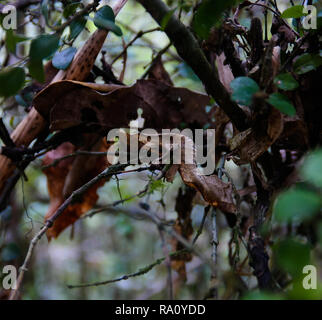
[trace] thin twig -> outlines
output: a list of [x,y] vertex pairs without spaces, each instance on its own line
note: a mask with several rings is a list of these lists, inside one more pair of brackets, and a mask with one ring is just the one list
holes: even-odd
[[[131,273],[115,279],[85,284],[71,285],[66,285],[69,289],[85,287],[89,287],[96,286],[105,285],[117,282],[131,278],[143,275],[147,273],[152,270],[155,266],[160,265],[165,259],[166,261],[166,257],[162,257],[162,258],[156,260],[156,261],[149,265],[139,269],[137,272]],[[169,254],[170,257],[174,257],[179,255],[186,251],[185,249],[174,252],[173,252]]]
[[194,238],[192,242],[194,244],[195,244],[199,237],[202,233],[205,222],[208,214],[211,207],[210,206],[206,206],[204,210],[204,214],[200,225]]
[[53,30],[57,32],[55,33],[59,33],[61,32],[75,20],[80,17],[84,15],[94,9],[98,6],[99,2],[98,0],[94,0],[94,2],[90,4],[89,3],[86,7],[79,11],[75,13],[75,15],[68,20],[66,22],[59,26],[48,26]]
[[157,27],[155,28],[143,31],[139,31],[136,35],[129,43],[125,45],[121,53],[115,57],[111,63],[111,65],[112,65],[127,52],[127,50],[135,41],[143,36],[143,35],[157,31],[159,31],[162,29],[159,27]]
[[112,176],[119,171],[124,169],[128,165],[120,164],[116,164],[106,169],[98,175],[78,189],[71,194],[57,210],[54,214],[50,219],[46,220],[45,224],[40,230],[34,237],[31,241],[29,247],[28,252],[19,273],[16,289],[11,291],[9,300],[14,300],[16,299],[24,277],[24,275],[27,270],[35,247],[39,241],[49,228],[53,226],[53,224],[58,217],[63,213],[68,206],[80,197],[91,187],[100,181],[109,177]]
[[172,45],[170,41],[170,43],[158,52],[158,53],[152,60],[149,67],[148,68],[141,77],[141,79],[147,78],[146,77],[149,73],[152,68],[153,68],[155,64],[158,59],[159,58],[165,53],[166,53],[171,46]]

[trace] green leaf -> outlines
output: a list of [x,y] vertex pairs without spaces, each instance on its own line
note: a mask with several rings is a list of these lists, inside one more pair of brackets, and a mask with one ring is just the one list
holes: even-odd
[[46,58],[50,56],[56,52],[59,46],[59,38],[56,34],[51,35],[45,34],[46,35],[41,35],[34,39],[31,43],[30,51],[29,55],[31,60],[41,60]]
[[8,97],[16,94],[23,86],[25,82],[25,72],[23,68],[18,67],[14,68],[8,68],[10,67],[3,69],[0,71],[0,96],[4,97]]
[[298,88],[299,84],[298,83],[290,73],[285,73],[277,76],[274,80],[274,82],[278,88],[279,88],[286,91],[294,90],[294,89]]
[[305,160],[301,169],[301,176],[309,182],[312,183],[319,188],[322,188],[322,172],[321,168],[322,164],[322,149],[315,151],[308,156]]
[[283,12],[281,16],[281,17],[285,19],[292,18],[299,18],[306,15],[303,12],[304,7],[301,5],[295,5],[297,6],[292,6],[292,7],[285,10]]
[[315,54],[304,53],[306,54],[301,55],[295,62],[293,66],[294,72],[298,74],[304,74],[313,70],[315,70],[320,66],[322,65],[322,58],[319,54],[313,55]]
[[308,244],[301,243],[297,240],[293,239],[286,239],[278,243],[273,247],[274,257],[276,259],[276,263],[281,267],[287,272],[291,274],[293,278],[303,277],[302,271],[304,266],[310,264],[310,248]]
[[63,17],[67,19],[68,18],[73,15],[74,15],[74,14],[81,3],[82,2],[75,2],[68,4],[65,8],[63,12]]
[[209,35],[211,28],[217,24],[221,22],[224,11],[230,8],[241,1],[239,0],[224,0],[226,1],[218,0],[217,1],[211,0],[203,0],[196,13],[193,20],[193,28],[196,33],[199,37],[203,39],[207,39]]
[[156,191],[158,190],[162,190],[166,185],[162,180],[154,180],[151,176],[151,180],[150,184],[148,193],[149,192],[151,194]]
[[309,220],[317,214],[321,208],[322,203],[320,197],[314,192],[297,187],[280,194],[276,201],[274,208],[274,212],[276,220],[282,222],[286,222],[294,220],[302,221]]
[[120,28],[115,23],[115,17],[112,8],[106,5],[99,9],[96,13],[93,20],[94,23],[97,28],[106,29],[111,31],[117,35],[118,36],[122,36],[122,32]]
[[70,47],[60,52],[56,52],[52,60],[52,63],[54,67],[58,69],[63,70],[67,69],[70,64],[72,61],[77,51],[77,49],[73,47]]
[[42,60],[30,60],[28,66],[30,75],[39,82],[42,83],[45,81],[45,75]]
[[14,260],[20,257],[20,250],[18,246],[14,243],[10,243],[4,247],[1,252],[1,259],[6,262]]
[[72,22],[70,25],[70,29],[69,40],[74,39],[82,32],[85,27],[87,20],[84,15],[84,17],[80,17],[72,21]]
[[252,79],[248,77],[239,77],[235,79],[230,83],[230,86],[233,91],[232,96],[232,100],[233,100],[242,105],[244,105],[248,106],[252,104],[252,99],[254,94],[260,90],[260,89],[256,82]]
[[266,101],[277,109],[286,114],[290,116],[292,116],[296,114],[296,111],[294,107],[288,98],[282,94],[278,93],[272,93]]
[[12,29],[10,29],[6,31],[6,46],[9,51],[13,53],[16,53],[16,47],[17,43],[25,41],[29,39],[29,38],[22,35],[16,34],[14,33]]

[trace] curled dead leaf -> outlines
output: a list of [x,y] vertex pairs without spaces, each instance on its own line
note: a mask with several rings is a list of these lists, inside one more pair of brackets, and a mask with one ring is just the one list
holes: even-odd
[[234,154],[239,155],[232,157],[235,162],[239,164],[243,164],[251,162],[255,162],[257,158],[263,154],[279,137],[283,131],[284,125],[283,117],[281,113],[275,108],[271,108],[271,110],[268,119],[267,128],[259,128],[259,130],[255,130],[251,128],[239,133],[232,138],[229,143],[230,147]]
[[[57,148],[47,153],[43,160],[43,165],[47,167],[43,170],[47,178],[47,183],[50,199],[50,205],[45,217],[45,220],[49,219],[58,209],[69,195],[73,191],[100,173],[108,164],[105,156],[90,156],[90,159],[86,159],[86,156],[71,157],[58,162],[56,166],[50,166],[55,160],[61,158],[74,152],[76,148],[71,143],[67,142],[61,145]],[[98,200],[97,189],[105,183],[103,180],[98,183],[87,190],[83,197],[76,202],[68,206],[62,214],[57,219],[52,226],[47,232],[48,239],[57,238],[60,233],[79,219],[81,215],[92,208]],[[106,142],[101,139],[92,147],[91,151],[106,151],[107,147]],[[87,142],[93,138],[90,136]],[[81,170],[78,169],[81,165]]]
[[170,76],[164,67],[163,63],[162,62],[162,58],[163,57],[159,56],[154,60],[154,62],[149,71],[149,79],[153,79],[161,81],[168,85],[173,86],[173,83],[170,77]]
[[[236,213],[236,205],[235,205],[232,197],[233,193],[233,188],[231,183],[225,183],[215,175],[211,175],[207,176],[202,174],[197,166],[195,162],[195,148],[193,148],[193,160],[191,164],[185,163],[185,148],[183,147],[181,156],[182,162],[181,164],[175,164],[171,166],[169,170],[170,172],[166,177],[168,181],[172,181],[176,172],[178,170],[183,181],[187,185],[200,192],[205,201],[209,204],[220,209],[221,211],[225,212]],[[194,146],[193,142],[186,136],[181,135],[182,146],[186,144]]]
[[105,129],[127,127],[130,121],[137,118],[137,109],[142,108],[146,127],[155,129],[168,128],[178,128],[184,123],[200,127],[209,122],[208,116],[205,111],[206,106],[209,102],[209,97],[205,95],[188,90],[184,88],[175,88],[157,80],[140,80],[130,87],[114,85],[101,85],[77,82],[73,81],[62,81],[54,83],[43,90],[35,97],[33,102],[35,107],[40,114],[49,120],[51,131],[64,129],[84,123],[89,123],[96,124]]

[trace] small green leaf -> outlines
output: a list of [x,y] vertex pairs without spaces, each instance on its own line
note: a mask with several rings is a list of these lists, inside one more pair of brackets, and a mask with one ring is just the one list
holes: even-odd
[[306,15],[303,12],[304,7],[301,5],[295,5],[297,6],[292,6],[292,7],[285,10],[283,12],[281,16],[281,17],[285,19],[292,18],[299,18]]
[[238,77],[231,82],[230,86],[233,91],[232,96],[232,100],[233,100],[242,105],[250,106],[252,103],[252,99],[254,94],[260,90],[260,89],[256,82],[252,79],[248,77]]
[[70,47],[60,52],[56,52],[52,60],[52,63],[54,67],[58,69],[63,70],[67,69],[70,64],[72,61],[77,51],[77,49],[73,47]]
[[51,35],[45,34],[46,35],[41,35],[34,39],[31,43],[30,51],[29,55],[31,60],[41,60],[46,58],[50,56],[56,52],[59,46],[59,38],[56,34]]
[[16,47],[17,43],[19,43],[28,40],[29,38],[22,35],[16,34],[14,33],[12,29],[10,29],[6,31],[6,46],[9,51],[13,53],[16,53]]
[[80,17],[72,21],[72,22],[70,25],[70,31],[69,38],[70,40],[74,39],[82,32],[85,27],[87,20],[84,15],[84,17]]
[[42,60],[30,60],[28,66],[30,75],[39,82],[42,83],[45,81],[45,75]]
[[294,107],[288,98],[282,94],[278,93],[272,93],[266,101],[280,111],[290,116],[292,116],[296,114],[296,111]]
[[14,68],[8,68],[10,67],[3,69],[0,71],[0,96],[4,97],[8,97],[16,94],[23,86],[25,82],[25,72],[23,68],[18,67]]
[[320,210],[322,205],[321,200],[318,195],[314,192],[297,187],[293,189],[287,191],[279,195],[274,208],[274,212],[276,220],[280,222],[287,222],[293,219],[300,221],[308,220],[315,216]]
[[277,243],[273,248],[274,256],[278,265],[284,269],[287,272],[291,274],[293,278],[303,277],[302,271],[304,266],[310,264],[310,245],[302,243],[297,240],[293,239],[287,239]]
[[298,88],[299,84],[298,83],[290,73],[285,73],[277,76],[274,80],[274,82],[278,88],[279,88],[286,91],[294,90],[294,89]]
[[315,151],[308,156],[305,160],[301,169],[301,176],[309,182],[312,183],[319,188],[322,188],[322,172],[321,168],[322,164],[322,149]]
[[162,190],[166,185],[162,180],[154,180],[152,177],[151,180],[149,190],[150,195],[151,194],[156,191],[158,190]]
[[79,6],[80,6],[81,2],[74,2],[69,4],[65,7],[65,8],[63,12],[64,19],[65,17],[66,19],[75,14],[76,11]]
[[295,62],[293,66],[294,72],[298,74],[304,74],[313,70],[315,70],[320,66],[322,65],[322,58],[319,54],[313,55],[315,54],[304,53],[306,54],[301,55]]
[[122,32],[120,28],[115,23],[115,17],[112,8],[106,5],[99,9],[96,13],[93,20],[94,23],[97,28],[106,29],[111,31],[117,35],[122,37]]
[[193,20],[193,28],[196,33],[199,37],[203,39],[207,39],[209,35],[211,28],[222,21],[222,15],[224,11],[241,2],[241,0],[229,0],[221,1],[207,0],[203,0],[196,13]]

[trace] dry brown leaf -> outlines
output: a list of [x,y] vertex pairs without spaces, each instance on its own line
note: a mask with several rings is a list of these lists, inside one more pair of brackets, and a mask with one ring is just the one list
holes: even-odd
[[222,52],[221,54],[216,56],[216,66],[217,64],[218,73],[220,81],[224,86],[229,93],[233,92],[230,86],[230,83],[234,80],[234,76],[229,65],[227,64],[225,64],[226,57],[224,53]]
[[154,61],[154,62],[149,71],[149,79],[154,79],[163,82],[168,85],[173,86],[173,83],[170,77],[170,76],[164,67],[161,56],[158,56]]
[[261,132],[257,131],[256,132],[250,128],[240,133],[233,137],[230,141],[230,149],[235,153],[233,154],[238,154],[238,157],[233,157],[234,161],[239,164],[243,164],[256,161],[256,159],[264,153],[279,137],[283,131],[284,126],[283,121],[283,117],[281,113],[276,109],[272,108],[269,116],[266,130],[262,130]]
[[[170,128],[177,128],[184,122],[200,128],[205,124],[209,122],[208,116],[205,111],[205,107],[209,102],[209,97],[202,94],[193,92],[184,88],[175,88],[157,80],[140,80],[130,87],[104,85],[99,89],[95,83],[96,89],[92,89],[90,84],[84,84],[79,82],[67,81],[56,82],[40,92],[35,98],[33,102],[37,111],[47,119],[49,118],[50,126],[51,131],[58,130],[78,125],[85,122],[90,123],[97,124],[108,130],[114,128],[127,127],[130,121],[137,119],[137,109],[142,108],[146,127],[155,129]],[[102,90],[107,87],[111,92],[99,92],[96,90]]]
[[229,183],[225,183],[215,175],[209,176],[201,175],[199,174],[197,166],[193,164],[181,164],[180,167],[179,172],[184,183],[200,192],[205,200],[211,205],[218,208],[224,212],[236,213],[236,207],[233,201],[232,194],[233,196],[233,186]]
[[[181,177],[184,183],[199,192],[207,203],[215,207],[218,207],[221,211],[226,212],[235,213],[237,210],[232,197],[233,193],[233,188],[231,183],[225,183],[215,175],[211,175],[207,176],[202,174],[197,166],[195,159],[196,159],[195,149],[193,141],[184,135],[179,134],[181,141],[181,164],[173,164],[168,170],[165,176],[168,182],[172,182],[177,171],[179,171]],[[186,141],[188,146],[193,150],[192,159],[192,164],[185,163],[185,147]]]
[[[51,166],[44,169],[47,180],[48,189],[50,197],[50,205],[45,217],[45,220],[49,219],[56,211],[70,194],[81,185],[94,177],[104,169],[107,165],[107,161],[106,156],[91,156],[91,159],[86,159],[86,156],[78,156],[65,159],[61,161],[55,166]],[[101,181],[87,190],[83,197],[76,202],[68,206],[58,218],[47,232],[47,236],[49,240],[53,237],[57,238],[60,233],[79,219],[79,217],[94,206],[98,199],[97,189],[105,183],[105,181]],[[56,149],[47,153],[43,160],[43,165],[48,166],[56,159],[69,155],[75,151],[75,146],[68,142],[61,145]],[[91,151],[106,151],[107,147],[106,143],[101,138]],[[78,167],[77,162],[82,164],[82,170],[75,171],[74,168]]]

